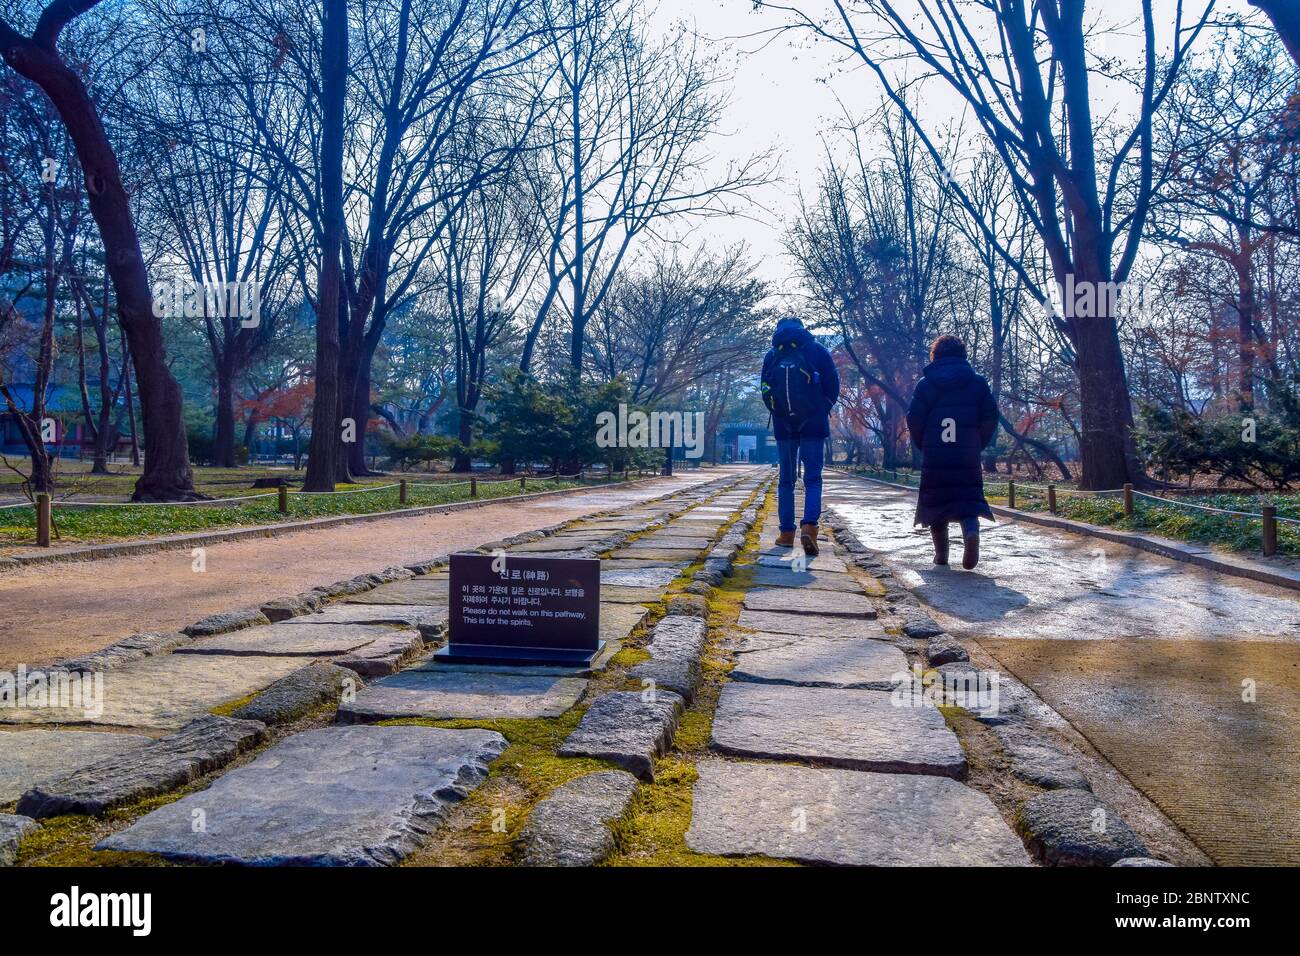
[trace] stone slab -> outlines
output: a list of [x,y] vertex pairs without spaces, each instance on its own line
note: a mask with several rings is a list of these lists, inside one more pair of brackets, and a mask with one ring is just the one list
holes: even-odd
[[242,609],[210,615],[184,628],[182,632],[191,637],[207,636],[269,623],[269,619],[257,608]]
[[1019,729],[1014,725],[997,725],[992,728],[1006,752],[1014,776],[1045,789],[1069,789],[1090,790],[1091,786],[1086,776],[1080,771],[1067,754],[1053,746],[1042,735]]
[[367,723],[396,718],[467,719],[557,717],[577,703],[585,690],[587,682],[580,678],[423,669],[407,670],[379,680],[362,689],[354,700],[341,704],[337,717],[338,723]]
[[241,753],[258,744],[264,737],[266,728],[262,722],[206,715],[191,722],[176,732],[142,747],[111,756],[27,791],[18,801],[18,811],[35,819],[70,813],[101,815],[112,808],[168,792],[228,763]]
[[629,550],[638,549],[648,549],[674,551],[679,551],[686,555],[702,552],[709,544],[711,537],[677,536],[665,536],[661,537],[652,535],[637,539],[626,549],[620,549],[617,553],[624,553]]
[[967,765],[961,746],[937,709],[924,706],[896,706],[889,692],[798,687],[738,682],[725,685],[713,721],[711,746],[719,752],[742,757],[806,761],[848,769],[963,777]]
[[689,706],[702,680],[700,659],[707,634],[707,626],[704,619],[692,616],[671,615],[663,618],[654,628],[648,650],[651,655],[651,660],[636,665],[629,670],[629,677],[654,687],[666,689],[680,695]]
[[0,804],[16,801],[27,790],[106,758],[139,748],[150,743],[152,738],[143,735],[71,730],[0,731]]
[[607,642],[623,641],[642,622],[648,613],[648,609],[640,605],[626,604],[612,604],[600,603],[599,638]]
[[888,635],[880,624],[870,619],[836,617],[748,610],[742,610],[738,620],[738,626],[756,631],[825,637],[890,639]]
[[229,713],[235,719],[259,721],[267,725],[277,725],[298,719],[317,707],[337,703],[347,691],[355,692],[362,685],[354,671],[326,662],[313,662],[307,666],[273,683],[247,703]]
[[35,830],[38,826],[35,820],[25,816],[9,814],[0,814],[0,867],[12,866],[16,860],[20,842],[29,833]]
[[523,861],[527,866],[593,866],[601,862],[613,851],[615,844],[609,824],[624,816],[637,786],[637,779],[625,771],[601,771],[576,778],[561,785],[535,807],[521,835],[525,847]]
[[678,548],[640,547],[635,544],[631,547],[620,549],[615,553],[619,560],[663,561],[683,566],[692,562],[698,549],[687,550]]
[[508,552],[547,557],[553,552],[565,552],[593,547],[600,551],[611,545],[611,533],[593,535],[561,533],[553,536],[511,547]]
[[665,588],[644,588],[601,585],[600,597],[601,603],[628,604],[653,604],[662,600],[665,593]]
[[294,624],[374,624],[401,625],[418,630],[425,639],[435,639],[445,631],[449,614],[448,607],[444,606],[357,603],[353,604],[334,604],[317,613],[312,613],[293,619]]
[[696,852],[722,856],[759,855],[814,864],[872,866],[1030,866],[1030,861],[1022,845],[986,796],[954,780],[936,777],[707,760],[699,764],[687,845]]
[[615,552],[615,557],[603,559],[601,563],[602,575],[607,571],[620,571],[647,569],[673,569],[674,577],[691,562],[677,553],[678,557],[673,560],[658,560],[636,559],[624,557],[623,552]]
[[600,577],[602,590],[607,586],[621,586],[643,588],[664,588],[678,576],[677,569],[652,567],[646,568],[612,569],[608,570],[602,569]]
[[132,635],[100,649],[78,657],[66,659],[60,664],[60,668],[70,671],[90,672],[103,671],[118,667],[149,657],[167,653],[191,640],[189,636],[179,632],[146,632]]
[[745,596],[743,603],[744,609],[785,613],[872,619],[877,615],[875,603],[863,594],[837,593],[832,599],[822,592],[779,587],[763,588],[751,589]]
[[324,657],[340,655],[357,649],[383,636],[392,629],[382,625],[300,623],[295,619],[277,624],[256,627],[198,640],[175,651],[176,655],[292,656]]
[[104,708],[98,718],[87,718],[82,711],[51,708],[40,709],[30,708],[0,710],[0,722],[36,724],[77,724],[92,723],[110,726],[175,729],[221,704],[247,696],[304,665],[302,656],[247,656],[173,653],[145,659],[104,674]]
[[[154,811],[126,829],[103,840],[96,849],[157,853],[169,858],[260,866],[284,865],[371,866],[396,864],[420,846],[440,823],[451,805],[467,796],[486,777],[489,765],[507,746],[502,735],[486,730],[457,730],[412,726],[374,727],[325,727],[287,737],[246,765],[221,776],[211,787]],[[206,828],[195,833],[193,813],[202,810]]]
[[609,761],[648,781],[654,780],[653,759],[667,753],[684,707],[682,698],[675,693],[660,690],[651,695],[644,695],[639,691],[613,691],[598,697],[584,715],[579,725],[569,736],[556,753],[561,757],[586,756]]
[[346,598],[346,604],[436,605],[443,606],[448,605],[449,578],[446,574],[435,574],[385,585],[363,593],[353,595]]
[[1059,789],[1037,794],[1022,805],[1017,814],[1016,824],[1033,854],[1045,863],[1062,866],[1109,866],[1124,858],[1149,855],[1146,847],[1118,815],[1087,790]]
[[400,629],[388,628],[386,634],[350,653],[334,658],[334,663],[366,678],[380,677],[396,673],[408,662],[425,649],[424,639],[420,632],[412,629]]
[[760,567],[776,567],[789,568],[797,556],[802,556],[807,569],[847,573],[849,567],[842,558],[830,552],[828,548],[823,547],[817,557],[809,557],[794,549],[784,548],[769,548],[759,553],[753,562]]
[[[833,591],[862,596],[862,585],[848,574],[819,569],[798,571],[791,565],[780,567],[760,565],[755,567],[752,572],[752,584],[757,587],[802,588],[817,591]],[[838,602],[838,596],[834,600]]]
[[888,690],[908,678],[908,662],[902,651],[890,644],[880,641],[777,634],[754,634],[746,637],[737,651],[735,668],[728,675],[734,680],[762,683],[834,688]]

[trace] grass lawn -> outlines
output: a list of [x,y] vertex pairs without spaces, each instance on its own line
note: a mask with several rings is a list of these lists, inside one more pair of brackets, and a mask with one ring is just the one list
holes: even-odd
[[[57,482],[53,497],[57,500],[128,500],[142,469],[123,462],[110,464],[110,475],[91,475],[91,461],[61,460],[57,465]],[[296,471],[289,466],[247,465],[233,469],[199,466],[193,468],[194,484],[197,490],[212,497],[238,497],[253,493],[251,486],[256,479],[285,477],[292,483],[300,483],[306,470]],[[0,503],[25,497],[22,490],[24,478],[30,471],[29,459],[9,456],[7,460],[12,468],[0,467]],[[412,481],[449,481],[464,480],[464,476],[411,472],[360,479],[359,485],[387,484],[404,477]]]
[[[319,495],[289,494],[289,514],[279,514],[276,490],[255,492],[268,496],[231,505],[140,505],[118,504],[89,507],[55,507],[56,544],[142,538],[332,516],[362,514],[400,509],[398,487],[384,488],[398,480],[397,476],[369,479],[365,484],[341,485],[338,490],[358,493]],[[407,507],[419,507],[470,500],[468,480],[453,475],[438,481],[432,475],[404,475],[410,483]],[[0,509],[0,546],[30,544],[35,541],[35,513],[32,507]],[[522,493],[517,479],[504,480],[486,476],[479,479],[478,499],[505,497]],[[528,493],[581,487],[601,482],[558,481],[529,478]],[[249,488],[254,470],[240,471],[239,483],[225,497],[255,494]],[[110,480],[128,482],[132,480],[114,476]]]

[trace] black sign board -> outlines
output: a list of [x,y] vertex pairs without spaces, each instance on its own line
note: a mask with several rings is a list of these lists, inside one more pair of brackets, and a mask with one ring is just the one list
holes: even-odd
[[599,639],[600,561],[593,559],[567,559],[501,554],[456,553],[450,557],[449,643],[434,656],[446,663],[500,663],[579,666],[590,663],[604,644]]

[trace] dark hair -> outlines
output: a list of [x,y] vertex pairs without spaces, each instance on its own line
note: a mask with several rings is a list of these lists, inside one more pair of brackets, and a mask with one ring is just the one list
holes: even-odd
[[952,357],[967,358],[967,353],[965,345],[959,338],[949,335],[944,335],[935,339],[930,349],[930,360],[934,361],[946,357]]

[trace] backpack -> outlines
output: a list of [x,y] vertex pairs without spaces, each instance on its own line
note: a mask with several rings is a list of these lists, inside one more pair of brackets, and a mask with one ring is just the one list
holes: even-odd
[[770,381],[764,383],[771,398],[772,416],[781,418],[785,423],[793,427],[801,426],[806,420],[825,413],[825,399],[821,386],[820,373],[813,368],[805,351],[796,342],[777,347],[777,355],[770,374]]

